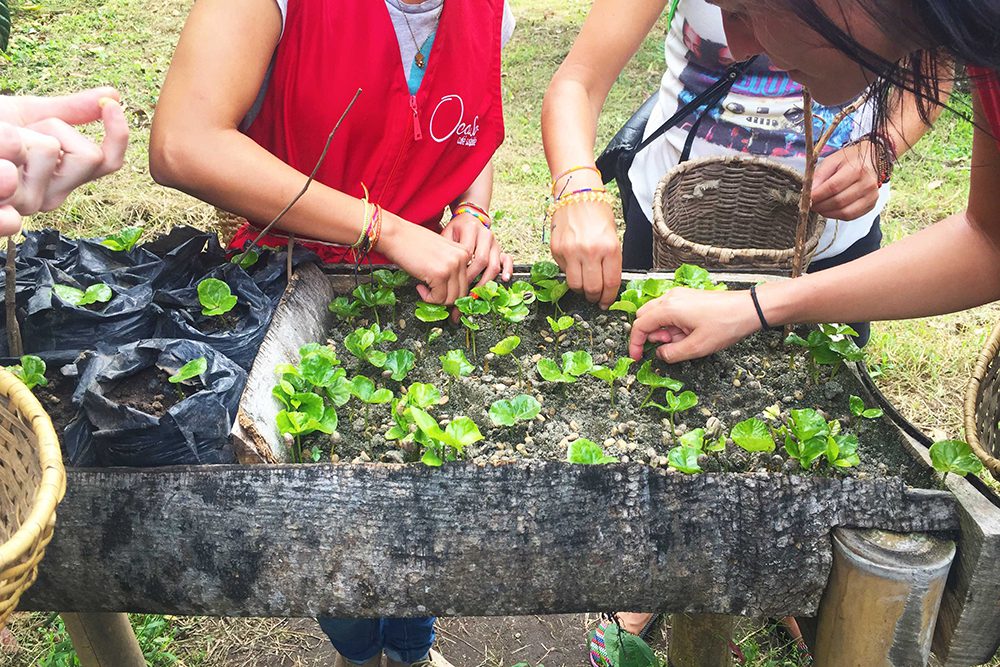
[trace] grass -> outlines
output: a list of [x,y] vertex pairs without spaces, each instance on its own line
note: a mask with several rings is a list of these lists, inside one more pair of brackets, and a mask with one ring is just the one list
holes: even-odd
[[[126,226],[143,225],[151,235],[184,223],[211,230],[216,222],[214,209],[181,193],[159,187],[150,179],[147,166],[148,132],[157,97],[176,40],[191,2],[151,3],[140,0],[47,0],[38,4],[13,0],[13,33],[7,62],[0,61],[3,93],[58,94],[93,85],[110,84],[121,90],[133,136],[124,168],[116,174],[78,189],[60,210],[33,217],[29,227],[55,227],[73,236],[103,235]],[[549,177],[541,146],[540,125],[541,99],[550,77],[568,51],[589,4],[584,0],[511,0],[519,25],[505,52],[504,96],[507,140],[496,156],[497,180],[494,209],[503,212],[497,234],[519,262],[530,262],[547,256],[548,249],[541,241],[541,219],[546,201]],[[876,324],[869,350],[882,371],[880,386],[907,417],[938,438],[962,436],[961,419],[962,390],[984,339],[1000,315],[1000,307],[991,305],[964,313],[916,321]],[[295,655],[320,639],[283,621],[268,619],[190,619],[138,616],[132,618],[151,653],[151,663],[196,666],[266,663],[270,656],[296,665]],[[888,243],[961,209],[967,196],[971,130],[967,122],[946,114],[930,134],[899,163],[893,183],[894,197],[882,220]],[[658,84],[662,60],[662,23],[647,40],[613,89],[600,122],[598,150]],[[38,614],[20,614],[12,624],[24,648],[16,657],[0,655],[0,663],[12,665],[67,665],[65,635],[59,622]],[[748,627],[740,642],[756,667],[794,664],[766,626]],[[154,662],[169,655],[177,657],[175,662]]]

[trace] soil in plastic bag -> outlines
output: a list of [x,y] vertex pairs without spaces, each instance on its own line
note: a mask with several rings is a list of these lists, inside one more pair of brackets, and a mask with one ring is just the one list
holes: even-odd
[[[203,343],[184,340],[153,339],[127,345],[118,350],[100,343],[96,352],[85,354],[77,364],[80,379],[74,398],[82,407],[82,415],[63,432],[66,457],[75,465],[122,466],[152,466],[231,463],[235,461],[229,437],[246,377],[246,372],[222,354]],[[168,383],[167,377],[186,363],[199,357],[205,357],[208,369],[187,388]]]

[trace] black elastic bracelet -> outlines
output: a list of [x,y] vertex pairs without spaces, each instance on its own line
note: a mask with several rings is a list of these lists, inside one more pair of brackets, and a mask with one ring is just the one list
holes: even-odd
[[750,294],[762,327],[762,330],[767,331],[771,328],[766,319],[760,306],[756,292],[756,283],[750,287]]

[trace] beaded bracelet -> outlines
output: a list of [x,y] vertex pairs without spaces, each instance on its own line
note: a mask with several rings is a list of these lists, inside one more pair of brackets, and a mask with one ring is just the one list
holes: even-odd
[[[477,219],[486,229],[491,229],[492,225],[492,219],[486,210],[471,202],[462,202],[454,209],[451,221],[460,215],[464,214],[468,214]],[[443,223],[441,228],[444,228],[449,223]]]
[[564,194],[550,203],[546,216],[549,222],[551,223],[556,212],[561,209],[574,204],[583,203],[604,203],[613,208],[616,200],[614,196],[608,192],[603,188],[588,188]]
[[594,172],[599,176],[601,176],[601,172],[595,166],[589,165],[581,165],[572,167],[562,172],[553,179],[551,184],[552,194],[555,198],[556,194],[554,189],[561,179],[575,172],[585,170]]

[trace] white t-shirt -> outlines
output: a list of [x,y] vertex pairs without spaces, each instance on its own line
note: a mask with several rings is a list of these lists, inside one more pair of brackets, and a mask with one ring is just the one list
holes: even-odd
[[[772,158],[803,172],[805,164],[801,87],[762,55],[701,124],[691,150],[691,158],[746,153]],[[733,60],[727,46],[720,9],[702,0],[682,0],[665,41],[666,71],[663,76],[657,102],[646,126],[645,135],[651,134],[682,105],[688,102],[719,79]],[[663,175],[678,164],[691,125],[697,116],[693,115],[652,143],[637,155],[629,172],[636,198],[647,218],[651,221],[654,191]],[[835,256],[866,235],[888,201],[889,187],[887,183],[881,188],[878,203],[871,212],[853,221],[828,220],[816,259]],[[871,109],[865,107],[843,122],[832,136],[824,156],[871,131]],[[830,121],[841,108],[814,105],[814,115]]]

